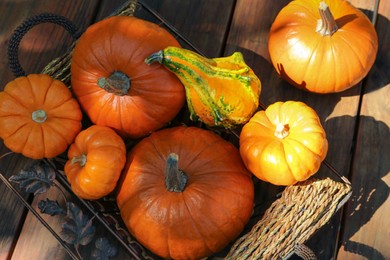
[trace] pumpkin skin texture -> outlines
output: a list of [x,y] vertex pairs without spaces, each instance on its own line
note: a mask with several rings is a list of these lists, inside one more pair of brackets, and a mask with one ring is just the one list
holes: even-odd
[[[326,4],[318,0],[295,0],[286,5],[278,14],[270,30],[268,46],[271,60],[277,72],[288,82],[298,88],[317,93],[331,93],[343,91],[356,85],[367,75],[375,60],[378,48],[378,38],[374,27],[365,14],[353,6],[348,1],[340,0],[327,0]],[[318,20],[322,22],[317,26]],[[322,21],[321,15],[325,18]]]
[[190,50],[174,47],[168,47],[148,57],[145,62],[149,64],[156,61],[162,64],[179,78],[183,84],[186,90],[186,97],[190,115],[192,120],[199,120],[209,126],[221,126],[225,128],[231,128],[246,123],[256,110],[259,104],[259,97],[261,90],[261,84],[260,80],[249,66],[245,62],[242,53],[236,52],[229,56],[210,59],[204,57]]
[[[251,175],[243,164],[237,148],[217,135],[210,131],[194,127],[181,127],[159,130],[137,144],[128,155],[117,197],[117,201],[122,217],[130,232],[140,243],[157,255],[169,259],[200,259],[219,251],[239,235],[252,214],[254,199],[254,190]],[[165,183],[165,172],[170,158],[172,154],[176,155],[179,170],[183,171],[187,178],[183,185],[178,185],[178,189],[171,191]]]
[[318,171],[322,162],[325,158],[328,150],[328,143],[325,132],[315,111],[311,108],[302,102],[296,101],[288,101],[286,102],[277,102],[271,105],[264,111],[258,111],[242,129],[240,136],[240,153],[246,167],[257,177],[262,180],[273,184],[282,186],[293,185],[299,181],[303,181],[307,179]]
[[71,73],[72,88],[79,102],[92,122],[97,125],[109,126],[114,129],[123,137],[137,138],[145,136],[162,127],[176,116],[184,104],[185,100],[184,88],[179,80],[162,66],[158,64],[149,66],[144,63],[144,59],[149,55],[162,48],[169,46],[180,46],[175,38],[164,29],[155,24],[135,17],[115,16],[103,20],[90,26],[80,38],[76,45],[72,56]]
[[71,186],[72,191],[80,198],[93,200],[102,198],[114,190],[120,177],[121,172],[125,164],[126,158],[126,149],[124,141],[115,131],[108,127],[93,125],[88,128],[80,132],[77,136],[74,143],[69,147],[68,154],[69,160],[65,163],[64,171]]
[[64,83],[44,74],[31,74],[27,76],[19,77],[8,83],[0,94],[0,137],[3,139],[5,146],[14,152],[23,154],[25,156],[33,159],[52,158],[64,152],[73,141],[75,137],[81,130],[82,113],[79,105],[73,97],[71,92]]

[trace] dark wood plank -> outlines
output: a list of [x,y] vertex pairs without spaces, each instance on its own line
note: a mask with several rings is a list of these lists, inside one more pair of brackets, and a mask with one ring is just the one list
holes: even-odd
[[180,32],[194,44],[201,52],[210,57],[216,57],[222,55],[224,45],[227,31],[230,21],[235,1],[231,0],[196,1],[167,0],[140,0],[157,12],[176,28]]
[[[65,16],[83,28],[88,24],[88,17],[94,16],[96,5],[89,1],[80,1],[41,0],[37,1],[0,1],[0,22],[2,25],[0,29],[1,40],[0,45],[1,52],[0,75],[0,90],[2,90],[6,83],[14,79],[14,76],[8,66],[7,53],[8,42],[13,30],[29,17],[45,12],[49,12]],[[71,43],[72,39],[64,29],[56,25],[50,24],[42,24],[35,27],[25,35],[20,45],[19,55],[21,64],[27,73],[39,73],[47,63],[65,52]],[[5,258],[10,257],[20,229],[25,217],[25,209],[15,196],[0,182],[0,193],[3,199],[0,200],[0,214],[3,218],[0,222],[0,256]],[[0,160],[0,170],[7,178],[16,173],[32,162],[20,155],[11,155]],[[9,151],[1,141],[0,146],[1,155]]]
[[[389,215],[390,211],[389,189],[390,183],[390,162],[389,158],[390,150],[390,73],[390,23],[390,1],[380,1],[376,25],[379,41],[379,49],[376,61],[366,80],[364,87],[364,94],[362,98],[362,106],[359,118],[358,133],[356,143],[356,150],[353,163],[351,178],[354,190],[352,198],[347,205],[345,215],[341,240],[341,247],[339,251],[339,259],[390,259],[390,249],[389,245],[390,235],[389,231],[390,221]],[[347,116],[344,120],[351,120]]]
[[[0,214],[1,218],[0,223],[0,257],[4,257],[4,259],[8,259],[11,255],[26,214],[26,210],[22,204],[12,192],[0,181],[0,194],[1,198],[0,203]],[[17,173],[27,165],[31,164],[33,161],[18,155],[8,155],[0,160],[0,172],[7,178],[12,175]],[[9,151],[3,147],[0,150],[2,155]],[[22,192],[21,195],[27,200],[30,196]]]
[[[299,100],[304,102],[316,110],[326,131],[329,144],[329,150],[326,160],[341,173],[348,177],[352,157],[351,153],[353,138],[359,107],[359,98],[361,90],[361,84],[341,93],[322,95],[311,93],[296,89],[285,82],[278,76],[271,63],[268,52],[268,36],[271,25],[277,14],[290,0],[274,2],[262,0],[243,0],[237,2],[230,33],[227,40],[225,55],[229,55],[234,51],[238,50],[242,52],[247,62],[262,80],[263,88],[260,99],[263,104],[267,106],[277,101]],[[333,259],[337,246],[337,240],[340,224],[341,214],[339,211],[328,224],[315,234],[308,244],[316,253],[320,259]],[[263,191],[265,197],[269,197],[275,192],[272,185],[262,185],[261,188],[269,191]],[[332,176],[331,172],[326,167],[322,167],[317,176]],[[365,5],[373,9],[373,1],[366,1]],[[363,1],[354,1],[358,4]],[[346,116],[350,120],[345,120]]]

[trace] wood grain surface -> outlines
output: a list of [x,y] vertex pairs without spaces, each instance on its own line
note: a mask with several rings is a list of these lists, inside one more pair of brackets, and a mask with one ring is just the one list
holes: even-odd
[[[389,226],[390,205],[389,200],[390,170],[390,26],[390,1],[380,0],[376,11],[376,0],[351,0],[350,2],[361,10],[374,21],[379,40],[379,50],[375,64],[366,78],[354,87],[341,93],[321,95],[310,93],[294,88],[280,78],[271,64],[268,52],[268,36],[269,30],[277,14],[290,0],[273,1],[256,0],[142,0],[146,5],[159,14],[208,57],[228,56],[235,51],[242,51],[247,63],[261,79],[263,88],[260,98],[261,103],[267,106],[277,101],[298,100],[305,102],[316,110],[326,131],[329,143],[329,151],[326,160],[351,181],[353,188],[353,196],[344,209],[336,214],[330,221],[306,243],[313,250],[319,259],[390,259],[390,249],[388,245],[390,238]],[[38,220],[22,206],[18,199],[0,181],[0,259],[72,259],[65,250]],[[9,39],[14,29],[27,18],[43,12],[49,12],[62,15],[70,19],[83,31],[90,24],[105,18],[125,2],[125,0],[73,1],[49,0],[23,1],[2,0],[0,4],[0,46],[0,90],[14,77],[9,69],[6,52]],[[38,73],[50,61],[67,51],[73,40],[64,29],[52,24],[42,24],[34,28],[24,37],[20,47],[20,60],[27,73]],[[15,154],[0,159],[0,171],[8,178],[33,162],[28,159]],[[281,189],[265,183],[256,182],[256,199],[264,202],[264,211]],[[139,8],[135,16],[157,22],[145,9]],[[56,230],[60,229],[61,223],[55,218],[45,215],[45,220]],[[22,193],[35,209],[43,196],[38,196],[34,198]],[[117,259],[133,259],[128,253],[121,249]],[[58,191],[53,190],[46,196],[61,200],[61,196]],[[329,169],[323,165],[318,175],[327,176],[331,174]],[[0,142],[0,155],[9,152]]]

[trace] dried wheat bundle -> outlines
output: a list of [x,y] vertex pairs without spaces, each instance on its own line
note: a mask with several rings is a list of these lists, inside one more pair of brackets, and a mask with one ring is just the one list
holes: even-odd
[[338,208],[341,202],[345,200],[350,193],[351,189],[349,185],[327,178],[320,180],[309,180],[286,188],[283,192],[281,197],[270,206],[260,221],[255,224],[251,231],[237,240],[228,253],[225,259],[282,259],[287,257],[296,251],[306,251],[301,246],[316,230],[325,225]]

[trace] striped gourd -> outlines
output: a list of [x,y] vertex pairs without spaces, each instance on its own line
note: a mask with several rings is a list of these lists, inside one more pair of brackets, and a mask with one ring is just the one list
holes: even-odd
[[186,49],[174,47],[169,47],[151,55],[145,59],[146,64],[150,64],[156,61],[163,65],[172,72],[180,79],[184,86],[186,91],[186,97],[188,106],[192,120],[199,120],[210,126],[220,126],[228,128],[243,124],[248,121],[257,109],[259,104],[259,97],[261,90],[261,84],[260,80],[249,66],[244,62],[243,55],[239,52],[235,52],[231,56],[209,59],[192,51]]

